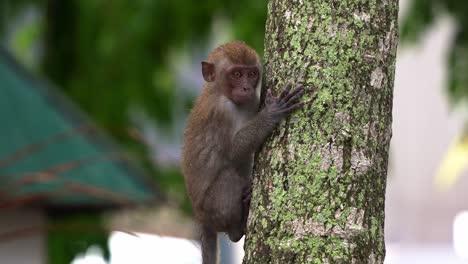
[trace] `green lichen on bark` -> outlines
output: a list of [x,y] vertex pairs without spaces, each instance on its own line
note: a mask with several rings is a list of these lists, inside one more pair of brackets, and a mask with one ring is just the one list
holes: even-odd
[[265,50],[265,64],[266,86],[278,91],[288,81],[306,86],[307,92],[303,99],[309,102],[301,109],[281,124],[257,156],[254,177],[254,188],[246,240],[244,263],[383,263],[385,252],[383,231],[384,217],[384,205],[388,151],[391,134],[391,116],[395,58],[397,42],[397,24],[398,2],[394,0],[270,0],[266,27]]

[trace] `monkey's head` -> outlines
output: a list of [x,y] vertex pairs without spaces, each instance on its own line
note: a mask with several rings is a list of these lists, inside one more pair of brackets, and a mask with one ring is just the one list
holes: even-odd
[[234,41],[222,45],[218,47],[210,53],[208,61],[202,61],[202,73],[205,81],[214,84],[215,89],[220,89],[220,92],[237,105],[241,105],[248,104],[257,100],[260,93],[262,68],[258,54],[251,48],[241,41]]

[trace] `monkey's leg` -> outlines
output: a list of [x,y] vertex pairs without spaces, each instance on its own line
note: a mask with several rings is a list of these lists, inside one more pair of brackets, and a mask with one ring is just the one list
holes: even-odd
[[236,242],[240,240],[244,234],[243,222],[244,208],[242,199],[243,197],[243,192],[246,188],[246,182],[245,177],[241,177],[234,169],[227,169],[222,172],[216,182],[211,186],[209,196],[213,199],[206,199],[206,203],[205,208],[210,208],[212,220],[212,224],[218,232],[223,232],[227,233],[231,241]]
[[217,233],[211,227],[203,226],[202,225],[201,236],[202,252],[202,256],[203,264],[215,264],[217,263],[218,255],[218,250]]
[[246,229],[249,212],[252,194],[252,185],[250,184],[243,193],[242,200],[243,205],[242,210],[242,223],[241,227],[243,231],[243,235],[244,234],[246,233]]
[[247,220],[249,212],[250,198],[243,200],[243,195],[239,195],[239,204],[236,205],[236,216],[233,218],[231,218],[231,222],[228,230],[227,233],[231,241],[236,242],[238,242],[245,234],[247,224]]

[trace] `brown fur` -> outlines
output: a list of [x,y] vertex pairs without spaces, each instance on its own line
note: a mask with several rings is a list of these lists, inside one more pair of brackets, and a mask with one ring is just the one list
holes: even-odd
[[257,53],[251,48],[241,41],[234,41],[221,45],[211,52],[208,58],[208,61],[214,63],[218,62],[221,59],[227,58],[231,63],[242,65],[256,65],[260,60]]
[[[303,90],[297,89],[289,94],[286,89],[282,98],[267,97],[266,108],[258,113],[259,99],[259,91],[255,92],[251,89],[260,89],[261,75],[249,83],[232,80],[229,74],[224,70],[235,64],[241,68],[245,65],[244,69],[249,69],[254,65],[258,65],[258,72],[262,72],[259,58],[255,51],[242,42],[235,41],[219,46],[209,56],[209,62],[214,64],[218,75],[211,75],[211,69],[206,72],[208,79],[190,114],[185,133],[182,168],[189,197],[191,201],[195,218],[201,227],[203,264],[216,264],[217,246],[217,239],[216,232],[226,232],[231,240],[236,242],[244,235],[250,202],[251,178],[254,153],[262,143],[280,119],[300,105],[295,103]],[[229,91],[234,89],[248,89],[248,97],[255,97],[240,103],[234,103],[229,96]]]

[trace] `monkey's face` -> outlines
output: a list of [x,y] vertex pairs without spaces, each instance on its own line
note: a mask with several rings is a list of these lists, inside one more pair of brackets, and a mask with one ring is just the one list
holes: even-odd
[[229,91],[227,91],[228,95],[227,95],[234,103],[238,105],[242,105],[250,103],[256,100],[256,89],[259,79],[259,70],[257,66],[233,65],[226,69],[224,76],[224,81]]

